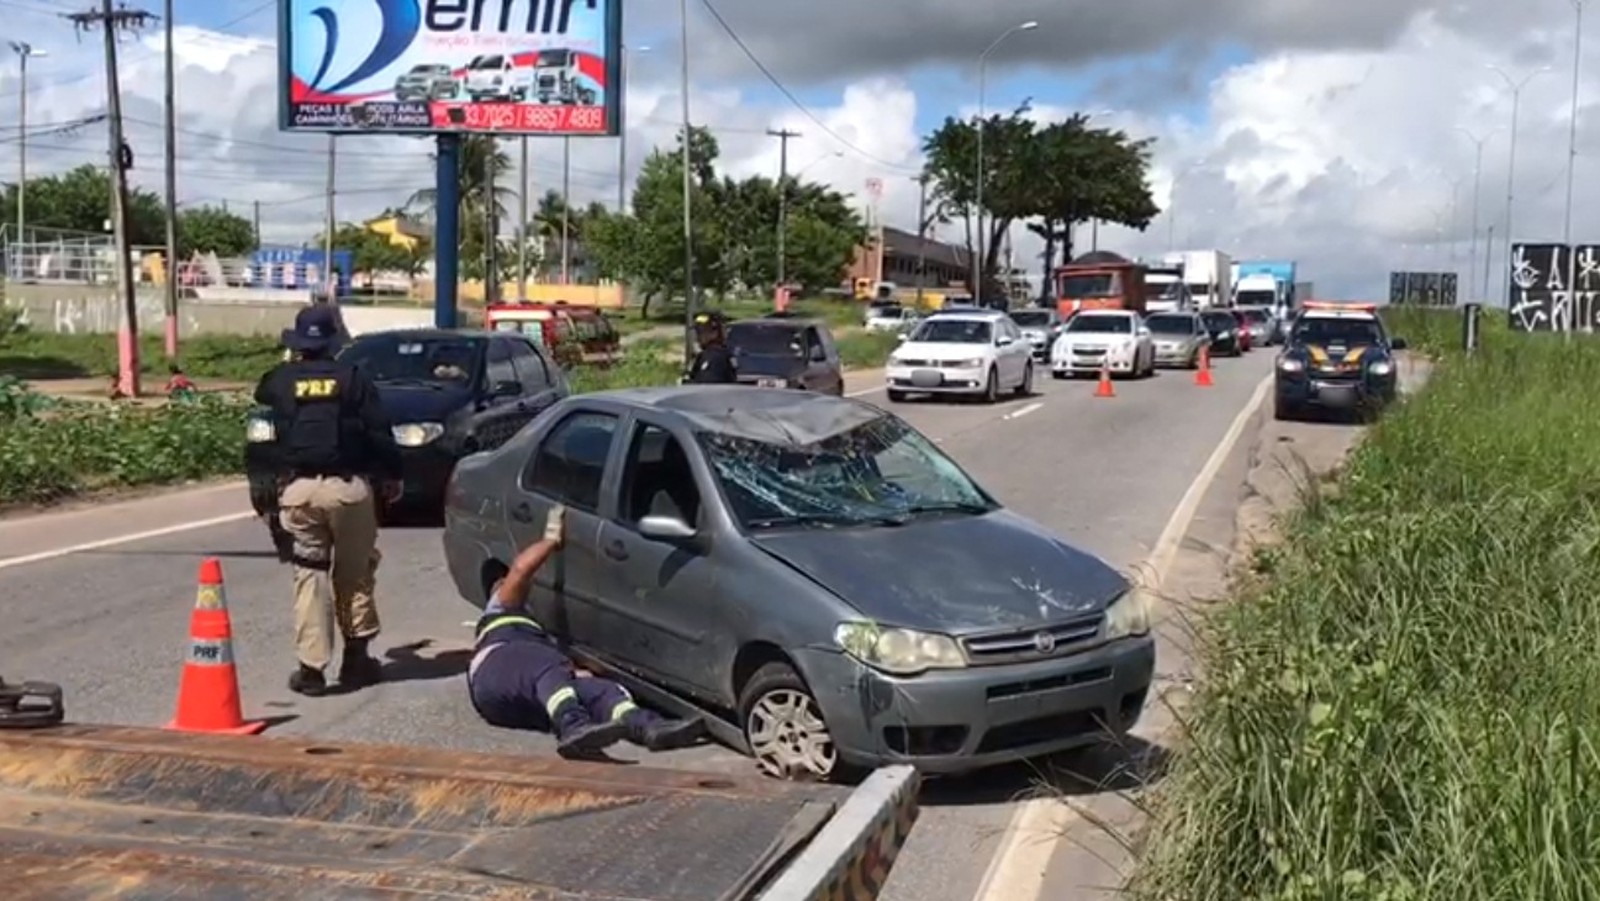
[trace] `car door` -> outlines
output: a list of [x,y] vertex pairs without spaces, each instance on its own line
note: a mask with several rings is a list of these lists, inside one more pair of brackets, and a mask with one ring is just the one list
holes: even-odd
[[477,450],[490,450],[497,448],[519,431],[529,420],[518,405],[522,395],[521,381],[513,362],[513,339],[500,335],[491,335],[486,352],[485,376],[471,438]]
[[523,549],[543,538],[549,510],[557,503],[566,507],[566,538],[553,566],[546,566],[536,577],[535,614],[545,626],[564,638],[604,650],[605,644],[598,603],[603,573],[597,544],[601,518],[601,504],[621,419],[610,412],[581,408],[567,414],[544,434],[527,460],[508,499],[506,527],[515,546]]
[[844,392],[843,365],[839,350],[830,329],[821,326],[813,327],[824,352],[822,383],[815,389],[841,397]]
[[557,387],[559,383],[559,374],[552,372],[553,367],[538,351],[531,342],[520,338],[507,339],[511,347],[512,363],[524,392],[517,402],[517,408],[524,426],[559,400],[561,395]]
[[648,515],[673,516],[703,535],[707,520],[702,499],[718,497],[691,461],[692,442],[646,414],[633,418],[621,456],[620,481],[599,527],[599,597],[596,601],[596,625],[607,637],[607,651],[617,664],[655,681],[707,700],[716,700],[721,679],[734,655],[731,624],[719,621],[718,579],[708,548],[693,542],[669,542],[646,537],[639,532],[639,520]]
[[1007,317],[994,320],[998,345],[997,350],[1001,362],[1002,384],[1013,384],[1021,381],[1028,351],[1027,343],[1022,339],[1020,329]]

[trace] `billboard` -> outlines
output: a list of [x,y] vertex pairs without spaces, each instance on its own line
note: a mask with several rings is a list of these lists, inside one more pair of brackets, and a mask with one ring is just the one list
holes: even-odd
[[1390,305],[1407,305],[1437,307],[1454,307],[1457,302],[1458,276],[1452,272],[1391,272],[1389,299]]
[[621,0],[281,0],[279,29],[281,130],[302,132],[427,134],[451,132],[517,135],[616,135],[621,125]]
[[[1513,330],[1525,332],[1574,331],[1589,333],[1600,327],[1600,245],[1568,245],[1557,243],[1523,243],[1512,245],[1508,303],[1509,324]],[[1568,290],[1569,273],[1575,276],[1576,291]]]

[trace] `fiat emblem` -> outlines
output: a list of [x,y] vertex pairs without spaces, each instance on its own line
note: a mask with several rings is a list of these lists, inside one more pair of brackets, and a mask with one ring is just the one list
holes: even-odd
[[1033,644],[1036,650],[1042,654],[1049,654],[1056,648],[1056,640],[1052,633],[1046,632],[1038,632],[1033,637]]

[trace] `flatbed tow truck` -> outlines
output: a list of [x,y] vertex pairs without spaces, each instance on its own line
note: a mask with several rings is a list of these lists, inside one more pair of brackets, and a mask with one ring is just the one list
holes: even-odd
[[544,758],[67,723],[59,687],[46,683],[0,683],[0,860],[7,899],[305,899],[482,898],[557,901],[862,901],[876,897],[916,818],[917,775],[909,766],[879,769],[854,789]]

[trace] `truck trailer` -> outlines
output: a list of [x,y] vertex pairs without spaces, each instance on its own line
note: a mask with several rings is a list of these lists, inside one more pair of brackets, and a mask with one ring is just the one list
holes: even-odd
[[1195,307],[1199,309],[1231,306],[1233,302],[1232,277],[1232,261],[1229,255],[1219,250],[1197,250],[1168,254],[1165,258],[1166,264],[1182,266],[1187,291]]
[[68,723],[58,685],[0,683],[0,860],[5,861],[8,898],[186,898],[301,901],[305,899],[516,898],[573,901],[628,898],[637,901],[866,901],[877,896],[917,817],[918,777],[911,766],[882,767],[856,787],[797,784],[759,777],[513,755]]

